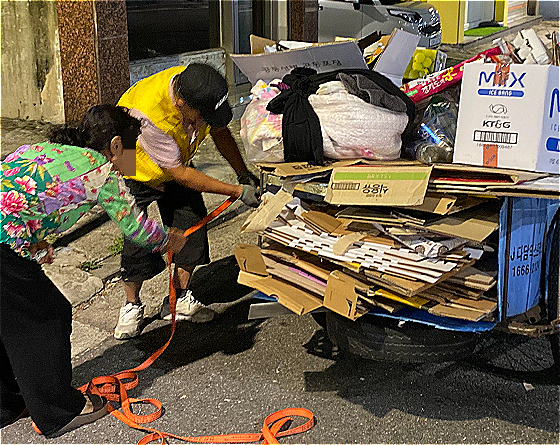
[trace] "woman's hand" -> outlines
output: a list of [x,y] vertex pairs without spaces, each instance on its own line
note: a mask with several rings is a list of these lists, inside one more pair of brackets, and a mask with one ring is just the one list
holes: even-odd
[[40,264],[50,264],[54,262],[54,250],[52,246],[48,242],[43,240],[38,243],[33,244],[28,247],[28,250],[32,259],[37,261]]

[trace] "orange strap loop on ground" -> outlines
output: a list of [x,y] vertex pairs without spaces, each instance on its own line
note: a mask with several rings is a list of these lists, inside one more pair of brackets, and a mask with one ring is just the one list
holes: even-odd
[[[163,409],[161,402],[154,398],[136,399],[128,396],[126,391],[135,387],[138,383],[138,377],[137,372],[147,368],[163,353],[172,340],[176,327],[176,295],[174,287],[171,265],[172,261],[172,253],[168,251],[169,291],[169,305],[172,319],[170,336],[166,343],[141,364],[137,367],[107,376],[96,377],[90,382],[79,388],[83,391],[88,390],[95,394],[101,395],[112,402],[120,402],[122,412],[115,408],[109,402],[109,412],[124,423],[133,428],[149,432],[138,444],[147,444],[159,439],[162,445],[166,443],[165,438],[168,437],[194,443],[245,443],[261,441],[265,444],[279,444],[276,438],[300,433],[308,430],[314,426],[313,412],[303,408],[290,408],[277,411],[266,417],[260,433],[245,433],[208,436],[180,436],[150,428],[142,425],[154,421],[160,417]],[[231,197],[193,226],[186,230],[183,235],[188,236],[205,225],[225,210],[237,199]],[[133,403],[152,404],[156,410],[152,413],[147,415],[135,415],[130,408]],[[280,431],[285,424],[292,421],[293,416],[307,418],[306,422],[300,426]]]

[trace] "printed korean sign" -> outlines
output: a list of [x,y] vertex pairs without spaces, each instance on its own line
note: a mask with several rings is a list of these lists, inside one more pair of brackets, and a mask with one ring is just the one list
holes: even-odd
[[387,164],[385,165],[366,165],[335,168],[332,172],[325,199],[329,203],[334,204],[357,205],[418,205],[423,203],[432,167],[423,165],[409,166]]
[[346,42],[329,44],[285,51],[261,54],[243,55],[239,54],[230,56],[234,62],[253,85],[259,80],[267,82],[276,79],[280,79],[297,67],[313,68],[319,73],[343,68],[354,69],[368,69],[363,56],[356,42]]

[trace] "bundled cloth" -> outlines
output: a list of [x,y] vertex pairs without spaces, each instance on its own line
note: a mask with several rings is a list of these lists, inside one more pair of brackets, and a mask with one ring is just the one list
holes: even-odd
[[268,85],[260,79],[251,90],[252,98],[241,118],[241,126],[240,135],[244,144],[246,151],[247,160],[252,163],[265,162],[284,162],[284,152],[282,140],[282,116],[272,113],[266,109],[267,105],[273,98],[279,94],[280,90],[272,85],[280,82],[279,78]]
[[[400,156],[401,138],[405,140],[411,136],[415,109],[414,103],[388,79],[376,72],[365,69],[338,70],[319,74],[314,70],[307,68],[296,68],[282,79],[283,83],[289,86],[267,104],[267,110],[282,115],[282,130],[285,162],[304,161],[314,165],[323,165],[325,156],[337,159],[360,158],[390,160]],[[325,86],[322,91],[327,94],[317,94],[321,85],[336,80],[345,82],[344,86],[331,91]]]
[[[342,73],[338,76],[348,82],[333,81],[322,84],[316,94],[310,96],[309,101],[319,118],[322,132],[324,157],[336,159],[352,159],[361,158],[366,159],[393,160],[399,158],[401,151],[401,136],[408,123],[405,104],[399,97],[393,96],[385,92],[369,79],[360,75],[349,76]],[[364,88],[363,84],[367,85],[371,88]]]

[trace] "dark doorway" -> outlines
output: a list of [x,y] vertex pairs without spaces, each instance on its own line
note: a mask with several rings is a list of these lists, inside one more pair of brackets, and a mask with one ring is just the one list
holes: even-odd
[[201,50],[210,48],[216,37],[212,38],[211,33],[211,22],[218,22],[217,18],[212,20],[210,15],[215,13],[211,3],[218,3],[214,0],[126,0],[127,10],[129,50],[129,60],[135,60]]

